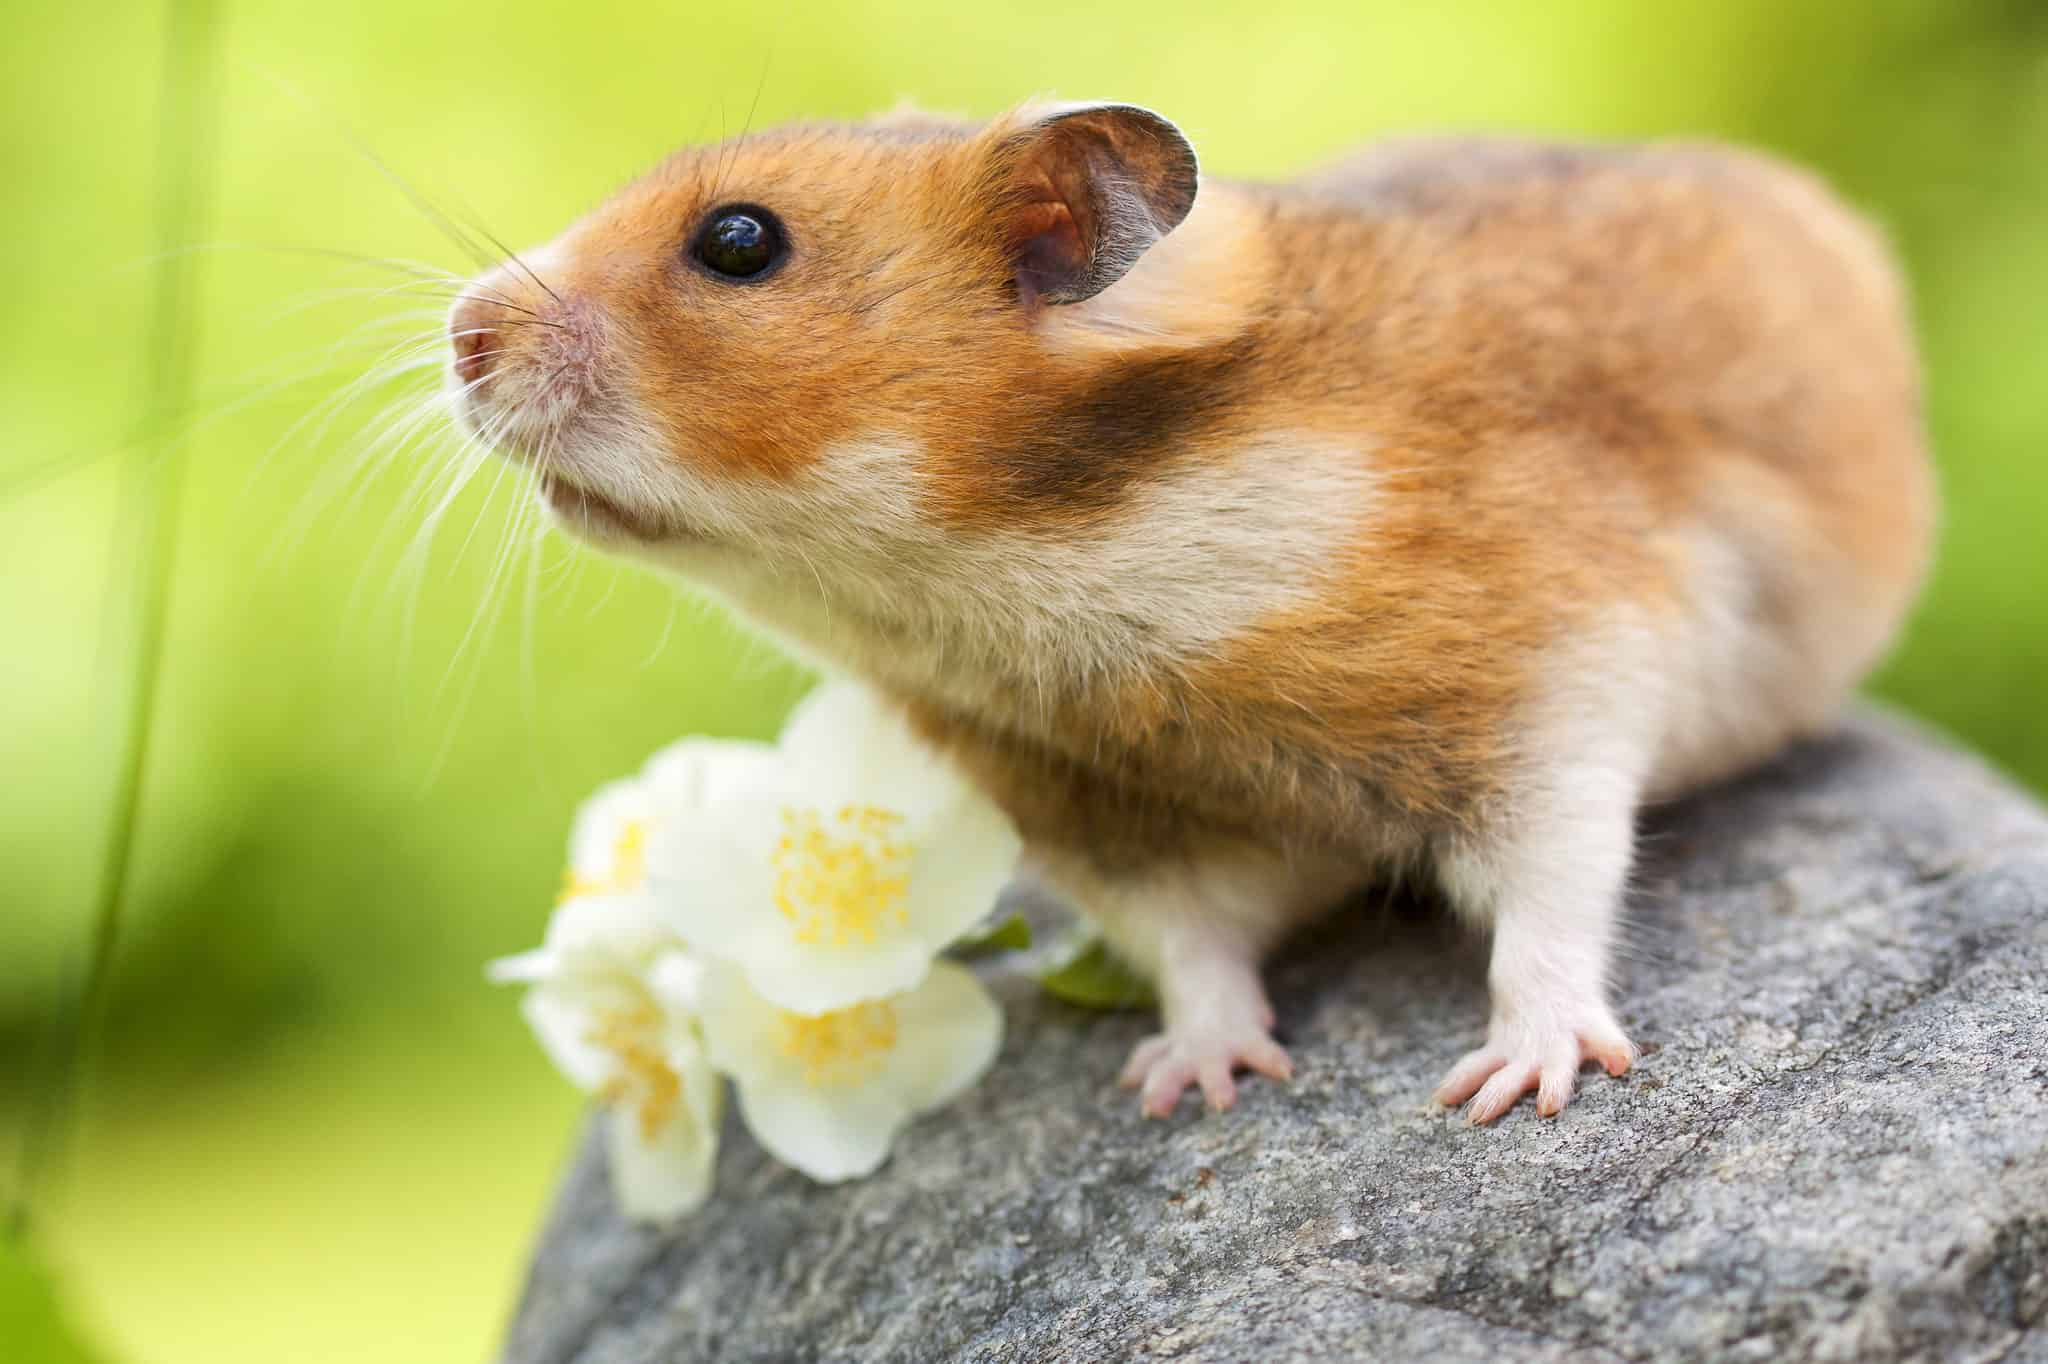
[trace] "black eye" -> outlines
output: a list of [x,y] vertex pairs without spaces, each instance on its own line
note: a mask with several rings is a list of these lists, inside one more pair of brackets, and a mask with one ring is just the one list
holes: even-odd
[[716,275],[734,279],[750,279],[760,276],[779,263],[786,249],[778,221],[767,210],[745,205],[724,207],[711,212],[692,247],[696,259]]

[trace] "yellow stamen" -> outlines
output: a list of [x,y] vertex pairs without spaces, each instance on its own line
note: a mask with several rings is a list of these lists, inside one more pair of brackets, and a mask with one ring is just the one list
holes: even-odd
[[650,1002],[634,1006],[600,1011],[584,1040],[609,1052],[618,1063],[618,1072],[599,1089],[599,1098],[610,1104],[633,1104],[643,1139],[651,1142],[674,1116],[683,1094],[683,1080],[657,1042],[663,1018],[659,1009]]
[[587,895],[626,894],[643,889],[646,878],[645,864],[646,820],[627,820],[622,825],[613,845],[611,864],[605,873],[596,877],[579,876],[573,867],[566,869],[557,904]]
[[784,831],[772,856],[776,873],[775,904],[791,923],[796,941],[808,945],[874,944],[883,930],[908,923],[907,896],[912,849],[895,837],[904,817],[877,807],[847,805],[828,818],[814,810],[783,809]]
[[779,1014],[780,1031],[779,1048],[783,1055],[800,1063],[805,1083],[814,1087],[839,1087],[863,1082],[878,1072],[897,1042],[898,1026],[894,1008],[886,1002],[870,1001],[814,1017],[784,1011]]

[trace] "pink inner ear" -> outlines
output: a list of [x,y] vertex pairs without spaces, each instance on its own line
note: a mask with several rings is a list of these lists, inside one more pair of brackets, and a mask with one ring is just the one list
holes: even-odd
[[1037,239],[1057,234],[1078,244],[1078,228],[1067,205],[1059,200],[1044,200],[1024,204],[1019,207],[1012,234],[1013,242],[1021,248]]
[[1197,190],[1194,152],[1171,124],[1137,107],[1082,106],[1006,132],[999,151],[1014,155],[1002,210],[1018,295],[1028,303],[1068,304],[1094,297],[1127,273],[1142,254],[1186,216]]
[[1088,269],[1093,255],[1087,181],[1083,169],[1074,163],[1067,139],[1055,136],[1043,140],[1017,174],[1021,200],[1014,205],[1010,229],[1011,251],[1016,264],[1019,293],[1029,306],[1043,294],[1064,295]]
[[1087,267],[1089,251],[1070,205],[1057,197],[1050,197],[1019,204],[1012,225],[1011,239],[1020,295],[1027,306],[1035,304],[1042,293],[1059,290]]

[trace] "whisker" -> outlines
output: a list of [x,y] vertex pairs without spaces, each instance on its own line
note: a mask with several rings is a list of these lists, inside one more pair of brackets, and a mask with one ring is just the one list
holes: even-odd
[[209,396],[120,435],[11,470],[0,472],[0,500],[29,495],[55,480],[142,445],[155,446],[143,456],[143,468],[173,456],[203,434],[260,402],[319,377],[328,368],[333,356],[363,338],[363,333],[375,327],[393,325],[396,319],[381,319],[365,325],[326,345],[283,358],[293,362],[311,355],[321,359],[310,369],[253,384],[242,391]]
[[764,55],[762,68],[738,137],[731,140],[731,160],[722,165],[712,198],[716,200],[722,192],[725,179],[738,164],[740,146],[750,131],[768,75],[772,57],[772,50]]
[[266,76],[274,85],[308,112],[324,112],[331,128],[349,147],[391,185],[432,225],[481,268],[491,268],[501,263],[481,247],[406,177],[400,174],[343,120],[331,111],[323,111],[301,91],[274,73],[266,72]]
[[[453,653],[450,664],[430,704],[438,706],[459,665],[475,643],[479,651],[470,664],[467,680],[463,683],[440,750],[429,773],[437,772],[452,745],[461,715],[465,713],[483,669],[482,641],[494,633],[502,615],[506,596],[507,574],[528,518],[534,513],[534,503],[527,499],[506,525],[505,534],[491,565],[479,607]],[[459,562],[495,503],[498,490],[513,467],[511,460],[503,460],[456,558]],[[502,426],[525,415],[523,411],[514,411]]]
[[644,670],[651,668],[665,652],[671,640],[679,614],[682,599],[679,594],[670,593],[670,607],[662,630],[652,649],[642,662],[640,668]]
[[[411,400],[391,407],[366,430],[362,451],[354,460],[330,466],[302,499],[298,507],[281,530],[280,537],[287,554],[294,552],[317,514],[337,496],[347,491],[346,510],[354,508],[368,484],[443,416],[444,396],[438,386]],[[324,432],[347,402],[334,407],[323,419],[311,442],[316,446],[324,440]],[[416,362],[416,368],[439,363],[438,359]],[[369,389],[358,388],[358,396]]]
[[391,346],[357,378],[324,398],[288,427],[260,458],[251,478],[259,476],[279,449],[297,438],[310,422],[317,422],[314,445],[319,443],[335,416],[370,391],[415,371],[440,367],[442,344],[438,335],[429,341],[416,338]]
[[407,296],[443,299],[452,302],[481,301],[538,319],[543,315],[535,310],[472,285],[462,285],[457,281],[409,281],[396,285],[357,287],[339,287],[311,292],[276,315],[276,320],[291,316],[320,304],[363,297],[374,298]]
[[464,277],[427,263],[401,258],[351,252],[333,248],[249,242],[202,242],[136,257],[127,268],[145,268],[160,262],[192,254],[233,251],[330,259],[356,266],[385,269],[423,279],[432,279],[458,284]]
[[[536,777],[544,787],[551,784],[549,756],[541,722],[540,686],[536,656],[540,578],[547,539],[547,525],[537,497],[529,496],[522,505],[522,532],[528,544],[521,624],[521,695],[530,739],[525,748],[535,764]],[[539,450],[535,467],[544,478],[558,442],[558,433],[551,429]]]
[[525,260],[501,241],[498,237],[472,218],[471,226],[502,254],[506,260],[515,265],[559,306],[565,302]]

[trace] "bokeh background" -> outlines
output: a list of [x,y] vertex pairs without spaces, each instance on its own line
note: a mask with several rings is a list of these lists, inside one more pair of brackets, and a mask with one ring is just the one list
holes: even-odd
[[1893,231],[1916,283],[1948,511],[1941,564],[1910,638],[1874,688],[1973,744],[2038,789],[2048,778],[2048,9],[2035,0],[1336,3],[1047,0],[1012,8],[888,0],[748,6],[535,0],[287,5],[220,0],[210,189],[193,245],[192,403],[165,438],[132,439],[147,409],[164,5],[14,0],[0,93],[0,716],[0,1160],[47,1096],[52,1024],[84,965],[129,661],[120,628],[138,558],[120,492],[150,457],[188,461],[131,913],[60,1160],[39,1184],[26,1235],[0,1240],[0,1355],[15,1361],[465,1360],[489,1355],[579,1108],[479,967],[537,939],[550,904],[565,823],[579,796],[682,731],[769,734],[805,679],[686,595],[557,543],[500,558],[518,489],[480,479],[423,547],[411,462],[353,489],[340,483],[389,389],[342,409],[331,427],[295,423],[390,344],[431,334],[433,298],[377,293],[396,277],[286,247],[467,263],[356,148],[357,138],[444,203],[515,244],[542,238],[675,143],[798,116],[856,116],[899,100],[984,115],[1033,91],[1142,101],[1184,123],[1213,174],[1284,175],[1386,130],[1488,127],[1606,136],[1710,135],[1759,143],[1818,166]]

